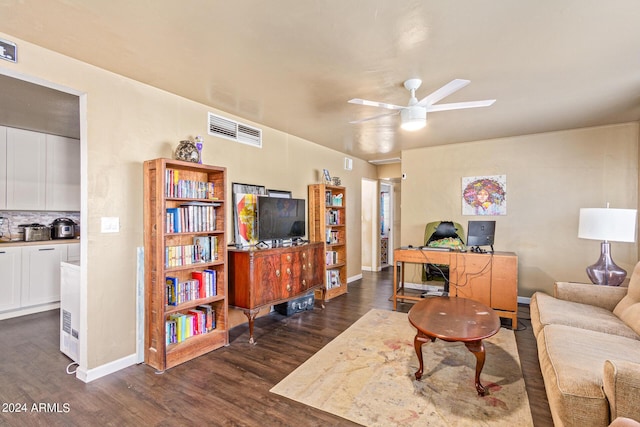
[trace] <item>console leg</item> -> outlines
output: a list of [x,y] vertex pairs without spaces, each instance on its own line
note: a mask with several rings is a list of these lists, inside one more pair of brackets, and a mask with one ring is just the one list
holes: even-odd
[[249,332],[250,334],[249,343],[255,345],[256,341],[254,339],[254,322],[256,317],[260,310],[256,310],[243,310],[244,314],[247,316],[249,325]]

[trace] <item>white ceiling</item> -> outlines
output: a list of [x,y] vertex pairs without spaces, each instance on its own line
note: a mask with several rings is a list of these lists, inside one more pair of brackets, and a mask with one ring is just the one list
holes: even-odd
[[[0,4],[0,29],[5,33],[111,71],[203,103],[242,118],[280,130],[369,161],[397,156],[405,149],[640,120],[640,2],[636,0],[276,0],[136,0],[3,0]],[[386,111],[372,107],[346,103],[351,97],[405,105],[410,97],[401,84],[412,76],[424,80],[416,95],[419,99],[455,78],[472,80],[468,86],[441,101],[445,103],[493,98],[498,100],[492,107],[429,113],[427,127],[412,134],[399,129],[399,116],[354,125],[347,122]]]

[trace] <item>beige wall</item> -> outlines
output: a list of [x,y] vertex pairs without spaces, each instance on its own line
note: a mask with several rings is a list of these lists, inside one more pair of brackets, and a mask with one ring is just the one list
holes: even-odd
[[[523,136],[412,150],[402,153],[402,171],[408,176],[402,182],[401,234],[402,245],[422,244],[425,223],[436,220],[452,220],[461,223],[466,228],[468,220],[486,218],[462,215],[461,177],[505,174],[507,178],[507,216],[489,217],[496,220],[495,250],[515,251],[519,258],[519,295],[527,297],[537,290],[552,292],[553,281],[588,281],[584,268],[597,260],[600,250],[600,242],[577,238],[579,208],[584,207],[604,207],[607,201],[615,208],[638,208],[638,123],[620,125]],[[612,243],[612,254],[616,263],[630,272],[638,259],[637,245],[628,243]]]
[[371,271],[378,271],[380,267],[380,253],[379,216],[379,183],[377,180],[363,179],[362,184],[361,207],[361,225],[362,257],[361,264],[362,270]]
[[[240,118],[236,119],[263,129],[263,148],[259,149],[207,135],[206,120],[208,110],[233,118],[225,113],[52,52],[0,33],[0,37],[14,41],[18,44],[20,52],[18,64],[2,61],[0,73],[57,86],[63,86],[82,96],[80,103],[86,105],[86,115],[81,113],[83,157],[83,203],[82,222],[83,278],[86,284],[86,308],[88,315],[86,343],[88,348],[81,361],[81,369],[91,369],[133,354],[136,349],[136,250],[143,245],[142,163],[145,159],[171,156],[179,140],[200,134],[205,137],[203,162],[227,167],[229,182],[256,183],[269,188],[292,191],[294,197],[307,198],[307,184],[319,182],[319,171],[326,167],[333,176],[340,176],[348,191],[348,277],[360,275],[360,184],[363,177],[376,178],[376,168],[362,160],[354,159],[352,171],[343,171],[344,154]],[[120,233],[104,234],[100,232],[101,217],[120,217]],[[233,239],[230,220],[227,225],[229,240]],[[229,202],[227,215],[231,218],[231,206]]]
[[385,164],[377,166],[378,178],[381,179],[389,179],[400,178],[402,173],[402,167],[401,163],[394,163],[390,164]]

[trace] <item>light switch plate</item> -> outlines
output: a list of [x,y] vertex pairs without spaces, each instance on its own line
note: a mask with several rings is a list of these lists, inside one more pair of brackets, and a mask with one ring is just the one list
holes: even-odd
[[115,233],[119,232],[119,217],[102,217],[101,220],[101,232],[104,233]]

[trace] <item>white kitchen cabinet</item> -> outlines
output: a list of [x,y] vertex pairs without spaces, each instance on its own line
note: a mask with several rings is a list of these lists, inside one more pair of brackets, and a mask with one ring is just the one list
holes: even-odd
[[[6,209],[6,193],[7,177],[6,160],[0,160],[0,209]],[[7,128],[3,126],[0,126],[0,159],[6,159],[7,149],[6,136],[6,132]]]
[[67,261],[70,262],[75,262],[80,261],[80,243],[74,243],[66,245],[67,249]]
[[7,174],[7,199],[6,208],[14,210],[43,210],[45,206],[46,176],[46,141],[45,134],[14,128],[7,128],[7,155],[6,160]]
[[4,247],[0,246],[0,312],[6,310],[19,308],[21,303],[20,299],[21,279],[21,248],[17,247]]
[[55,302],[60,300],[60,263],[67,260],[67,245],[59,244],[28,246],[22,247],[22,259],[21,302],[21,307]]
[[46,135],[46,195],[45,210],[70,211],[80,211],[80,140],[60,136],[50,135]]
[[0,127],[0,153],[6,153],[5,160],[0,162],[0,208],[14,210],[80,211],[80,140],[14,128]]

